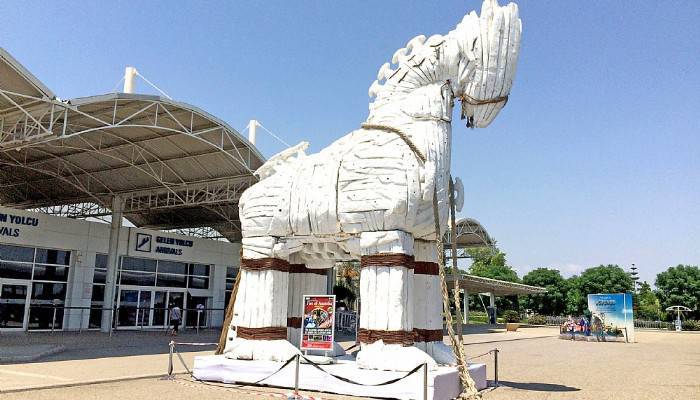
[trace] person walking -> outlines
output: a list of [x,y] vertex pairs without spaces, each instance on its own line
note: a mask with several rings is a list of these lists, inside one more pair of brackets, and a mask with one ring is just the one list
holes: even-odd
[[180,308],[176,305],[175,305],[171,308],[170,317],[170,323],[173,327],[171,333],[172,336],[177,336],[182,316],[182,313]]

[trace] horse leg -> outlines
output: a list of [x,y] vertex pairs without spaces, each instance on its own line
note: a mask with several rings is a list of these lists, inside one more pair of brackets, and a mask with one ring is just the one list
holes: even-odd
[[301,328],[303,317],[303,295],[319,295],[326,294],[327,288],[327,269],[312,269],[307,267],[302,260],[296,260],[294,254],[292,256],[290,267],[288,297],[287,320],[287,329],[288,327],[287,339],[295,346],[299,347],[301,342]]
[[414,241],[411,235],[402,231],[363,232],[360,239],[361,255],[360,290],[361,304],[359,338],[361,349],[357,356],[357,364],[359,368],[401,371],[408,371],[421,364],[428,363],[431,368],[435,368],[435,361],[424,352],[412,346],[414,342],[413,321],[413,298],[414,292],[413,261]]
[[254,237],[243,239],[243,249],[240,270],[241,278],[235,302],[235,313],[232,322],[237,329],[231,333],[224,352],[227,357],[236,359],[286,361],[299,351],[287,341],[287,317],[289,274],[290,267],[288,261],[275,255],[276,237]]
[[434,241],[415,240],[414,247],[415,262],[414,275],[414,318],[415,346],[429,354],[439,364],[455,364],[455,358],[451,348],[443,342],[443,322],[442,318],[443,308],[442,292],[440,283],[437,247]]

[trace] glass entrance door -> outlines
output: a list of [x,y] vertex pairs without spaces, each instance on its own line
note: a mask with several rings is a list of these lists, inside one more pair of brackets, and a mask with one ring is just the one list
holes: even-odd
[[14,329],[21,330],[25,329],[26,313],[28,298],[28,286],[21,284],[0,284],[0,329]]
[[128,289],[121,289],[119,296],[119,327],[141,327],[145,328],[156,327],[164,327],[168,325],[170,321],[166,321],[167,310],[176,304],[182,310],[184,310],[184,292],[176,291],[152,290]]
[[165,317],[167,306],[167,291],[154,291],[153,312],[153,326],[164,327],[165,325]]
[[136,327],[139,301],[139,290],[126,290],[124,289],[120,291],[118,315],[119,326],[124,327]]

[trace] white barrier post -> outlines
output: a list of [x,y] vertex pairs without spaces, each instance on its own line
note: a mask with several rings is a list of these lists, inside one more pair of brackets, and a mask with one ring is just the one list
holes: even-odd
[[175,342],[171,340],[169,344],[169,358],[168,373],[168,377],[171,377],[173,372],[173,358]]
[[300,360],[300,356],[298,353],[296,357],[295,379],[294,393],[295,399],[299,399],[299,378]]
[[53,334],[55,326],[56,319],[56,315],[57,309],[55,304],[54,303],[53,310],[53,314],[51,330],[51,334]]
[[498,382],[498,355],[499,351],[498,349],[494,349],[494,383],[496,387],[499,385]]
[[428,364],[424,362],[423,375],[423,384],[424,388],[423,393],[423,398],[424,400],[428,400]]

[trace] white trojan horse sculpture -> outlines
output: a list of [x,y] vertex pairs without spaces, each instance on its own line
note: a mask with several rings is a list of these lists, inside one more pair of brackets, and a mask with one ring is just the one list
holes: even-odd
[[[240,216],[243,234],[240,285],[235,301],[235,314],[224,354],[231,359],[286,360],[299,351],[291,343],[299,344],[302,295],[326,293],[326,269],[333,267],[337,260],[361,260],[361,304],[359,338],[362,345],[356,361],[360,367],[393,370],[409,370],[421,363],[454,363],[451,350],[442,343],[442,298],[437,266],[436,235],[442,235],[447,225],[451,146],[451,124],[453,99],[461,99],[462,115],[469,127],[487,127],[506,103],[516,68],[520,41],[521,25],[516,4],[500,7],[495,0],[485,0],[479,17],[474,11],[446,36],[418,36],[393,55],[392,64],[383,64],[368,93],[375,99],[364,127],[352,132],[316,154],[305,156],[306,142],[277,154],[256,172],[262,181],[249,188],[240,199]],[[440,232],[435,232],[433,198],[437,195]]]

